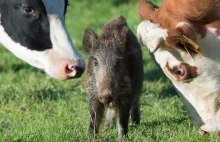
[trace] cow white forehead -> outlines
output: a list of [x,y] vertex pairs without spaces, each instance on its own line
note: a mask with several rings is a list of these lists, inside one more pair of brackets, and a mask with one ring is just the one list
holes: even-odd
[[50,15],[56,15],[63,16],[64,14],[65,0],[42,0],[46,9],[46,10],[49,16]]
[[168,35],[168,33],[166,29],[162,29],[158,24],[151,23],[150,21],[144,21],[140,23],[137,29],[138,40],[140,41],[149,48],[150,52],[155,52],[157,49],[159,45],[160,47],[161,42],[163,42],[166,38]]

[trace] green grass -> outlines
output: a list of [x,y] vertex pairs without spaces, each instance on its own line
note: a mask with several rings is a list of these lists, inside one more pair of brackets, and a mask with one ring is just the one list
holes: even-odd
[[[1,46],[0,51],[1,55],[0,60],[0,141],[31,142],[78,142],[103,141],[107,140],[113,142],[117,141],[117,128],[106,132],[102,127],[98,138],[94,140],[89,139],[87,132],[88,128],[89,120],[88,103],[85,91],[85,75],[78,79],[66,81],[60,81],[50,78],[42,72],[30,66],[18,59]],[[192,122],[187,113],[174,88],[170,82],[156,65],[145,47],[143,47],[144,65],[145,73],[144,84],[141,101],[141,106],[142,118],[140,126],[136,127],[130,124],[129,127],[129,138],[131,142],[153,142],[157,141],[166,142],[201,142],[220,141],[220,138],[213,136],[201,136],[197,134],[197,129],[192,126]],[[117,0],[70,0],[70,5],[66,19],[67,28],[78,50],[86,57],[82,49],[82,39],[85,28],[91,28],[99,32],[103,24],[112,19],[121,15],[125,16],[130,27],[136,34],[136,27],[140,22],[137,12],[137,1],[128,0],[123,3]],[[157,3],[162,3],[158,0]]]

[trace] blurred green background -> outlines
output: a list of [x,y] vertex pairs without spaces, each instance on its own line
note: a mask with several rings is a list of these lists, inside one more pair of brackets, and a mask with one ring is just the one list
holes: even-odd
[[[89,122],[89,114],[87,97],[85,91],[85,75],[78,79],[66,81],[60,81],[50,78],[43,72],[25,63],[14,56],[3,47],[0,47],[0,51],[1,55],[0,60],[0,141],[31,142],[65,142],[69,141],[74,142],[109,141],[113,142],[117,140],[117,128],[106,132],[102,126],[100,133],[96,139],[90,139],[87,133]],[[197,133],[197,129],[192,126],[191,120],[188,115],[174,88],[170,82],[164,75],[162,71],[157,67],[146,47],[142,47],[144,60],[144,66],[145,74],[141,102],[141,111],[142,115],[141,125],[137,127],[129,124],[129,141],[134,142],[153,142],[162,141],[183,142],[181,141],[194,142],[219,141],[220,139],[214,136],[208,136],[202,137]],[[103,25],[107,22],[122,15],[126,18],[129,26],[136,35],[137,25],[141,22],[137,12],[137,6],[138,0],[69,0],[70,5],[66,17],[66,24],[69,32],[76,47],[85,58],[88,58],[82,49],[82,40],[85,28],[90,28],[99,33]],[[155,0],[154,2],[160,5],[162,0]]]

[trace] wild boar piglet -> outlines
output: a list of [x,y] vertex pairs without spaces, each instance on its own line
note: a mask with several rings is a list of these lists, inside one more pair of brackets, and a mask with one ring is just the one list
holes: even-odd
[[111,128],[115,125],[116,117],[119,116],[118,123],[118,135],[119,139],[123,139],[127,135],[128,129],[128,124],[130,113],[132,121],[136,124],[140,124],[140,115],[139,100],[142,88],[143,78],[143,74],[142,53],[139,45],[137,40],[135,36],[129,28],[124,17],[120,17],[105,24],[99,36],[90,29],[86,29],[83,41],[84,50],[88,53],[88,59],[86,67],[87,68],[86,75],[86,90],[88,95],[90,108],[90,125],[89,129],[92,134],[97,134],[104,114],[104,109],[107,108],[106,120],[105,124],[106,128]]

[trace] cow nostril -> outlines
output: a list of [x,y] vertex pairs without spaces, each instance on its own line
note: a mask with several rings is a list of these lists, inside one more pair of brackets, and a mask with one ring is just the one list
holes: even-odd
[[68,79],[74,78],[76,76],[77,72],[74,65],[68,64],[66,67],[65,71],[67,75]]
[[74,70],[75,70],[75,66],[70,66],[69,69]]
[[75,65],[69,64],[68,64],[66,68],[70,70],[71,71],[75,70]]
[[81,76],[84,71],[84,68],[77,66],[69,64],[66,66],[66,73],[69,79],[72,78],[77,78]]
[[73,71],[73,67],[70,67],[68,64],[65,69],[66,73],[68,74],[72,72]]

